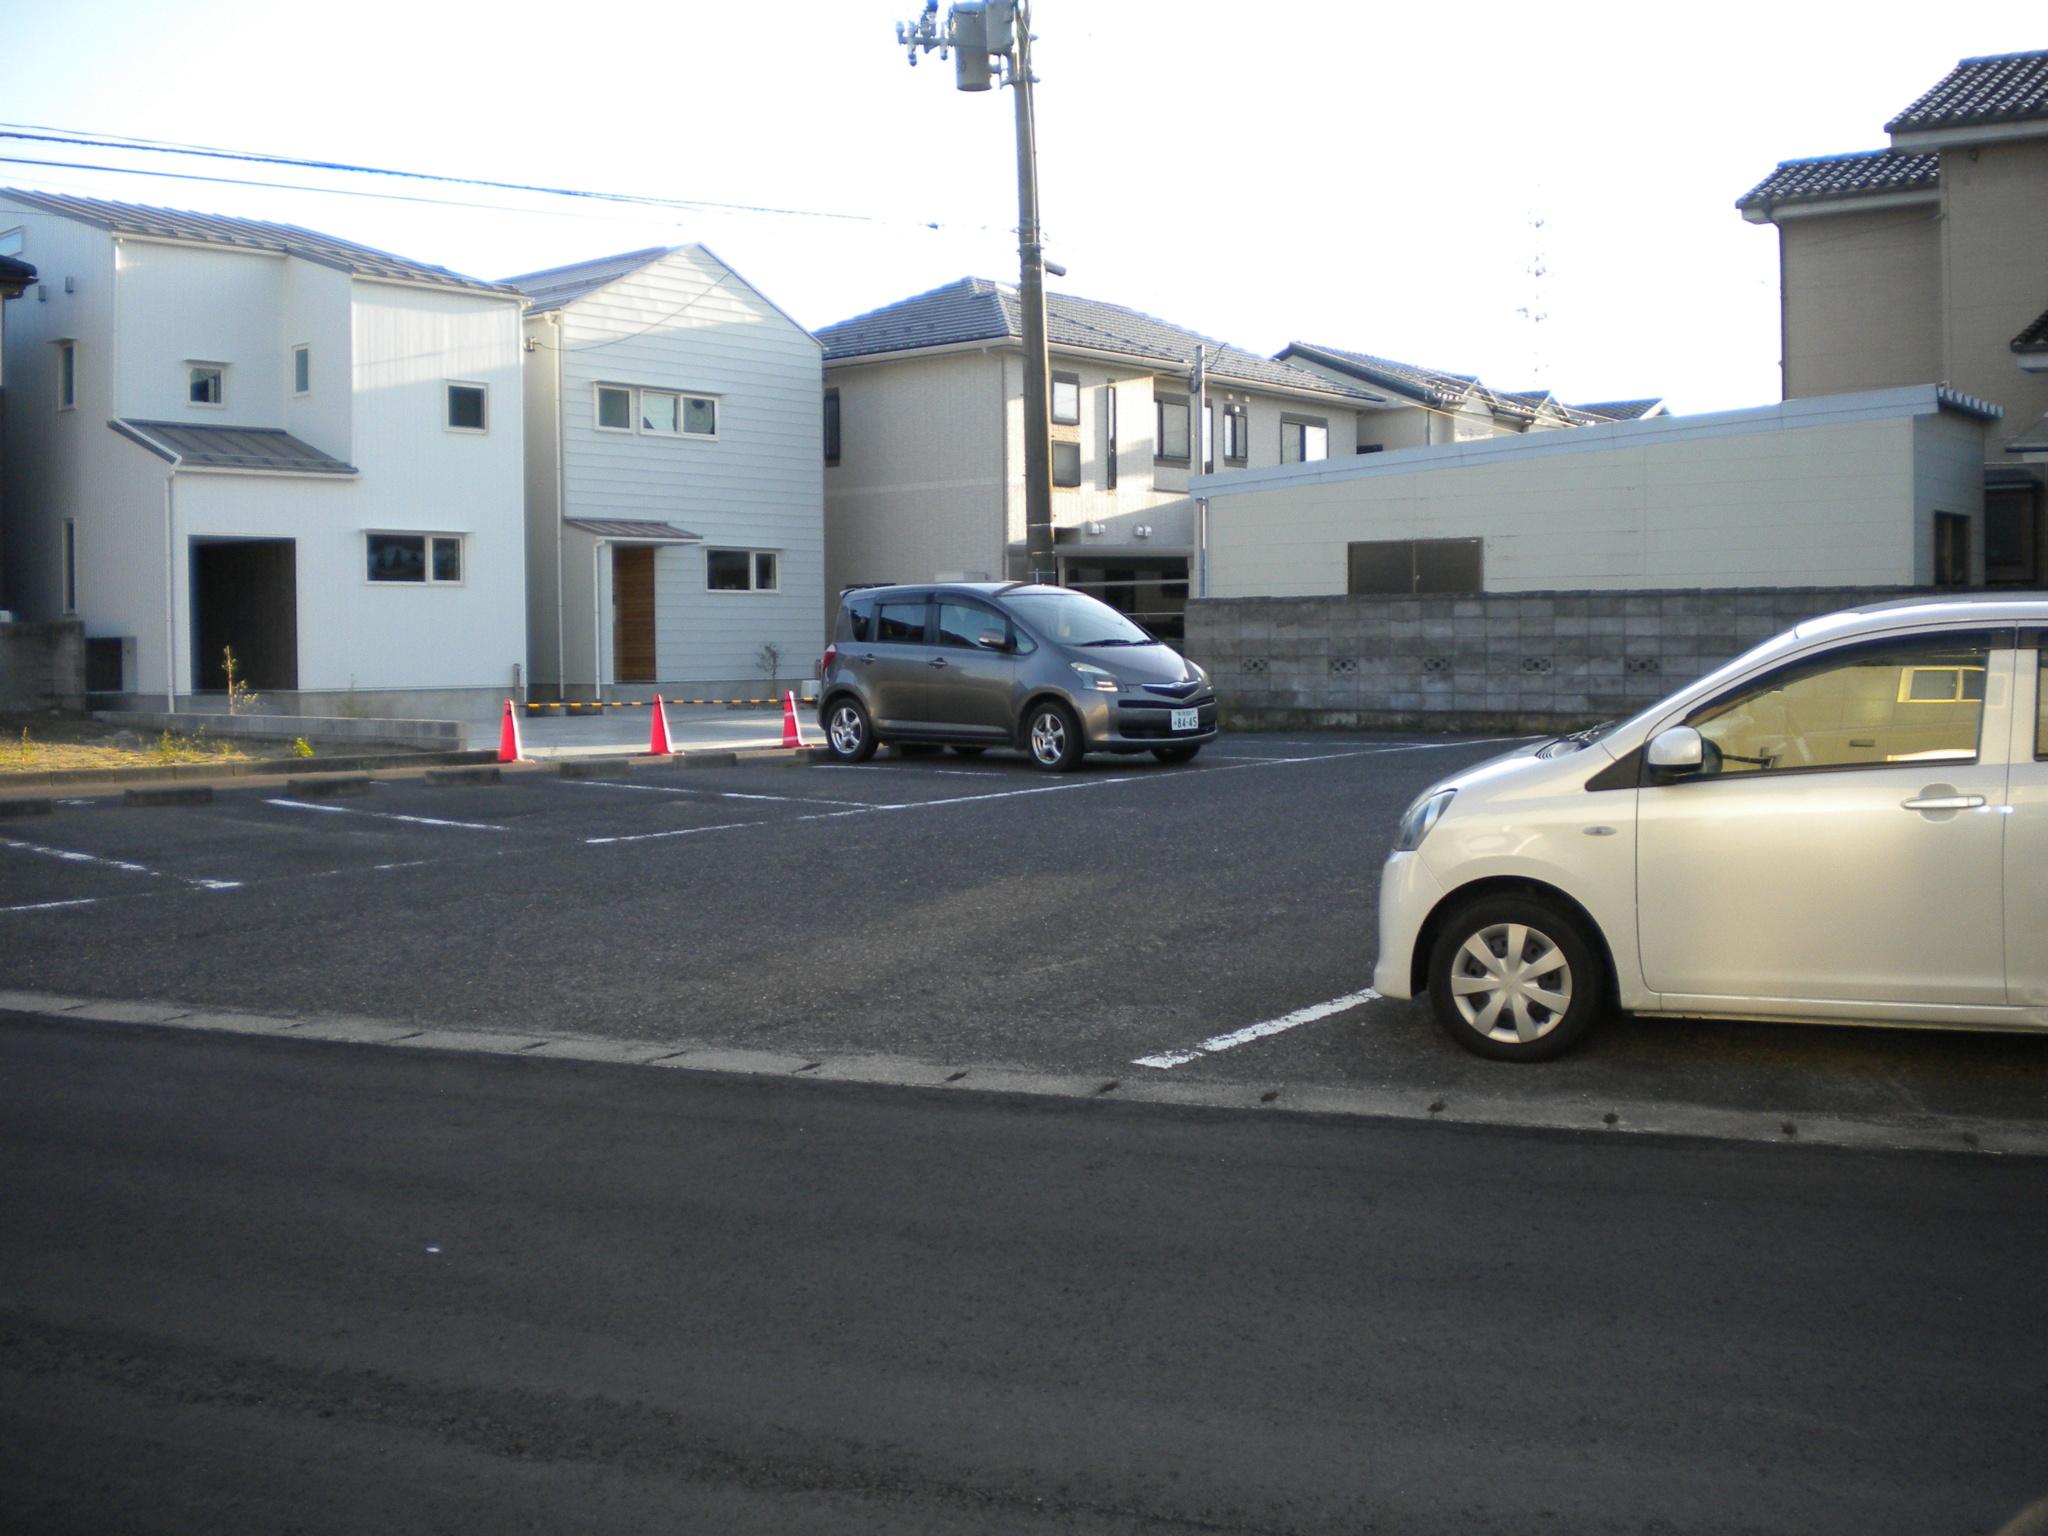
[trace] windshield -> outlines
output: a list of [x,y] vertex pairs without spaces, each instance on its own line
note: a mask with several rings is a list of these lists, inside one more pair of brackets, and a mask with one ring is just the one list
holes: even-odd
[[1151,635],[1115,609],[1083,593],[1062,589],[1045,588],[1007,593],[1006,599],[1018,616],[1043,638],[1057,643],[1082,646],[1147,645],[1156,643]]

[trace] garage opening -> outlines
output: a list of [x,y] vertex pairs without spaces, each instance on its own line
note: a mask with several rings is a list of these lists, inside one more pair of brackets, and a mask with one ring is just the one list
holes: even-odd
[[224,653],[233,649],[237,681],[257,691],[298,689],[296,629],[296,565],[294,540],[194,539],[191,548],[193,683],[195,691],[225,692],[228,684]]

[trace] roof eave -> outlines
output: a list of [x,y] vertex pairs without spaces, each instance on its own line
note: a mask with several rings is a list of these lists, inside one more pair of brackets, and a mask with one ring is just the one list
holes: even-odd
[[1870,193],[1803,195],[1738,205],[1746,221],[1761,224],[1813,216],[1882,211],[1917,206],[1939,206],[1941,193],[1939,187]]
[[1899,131],[1891,134],[1892,148],[1909,151],[1978,145],[1995,142],[2048,137],[2048,116]]

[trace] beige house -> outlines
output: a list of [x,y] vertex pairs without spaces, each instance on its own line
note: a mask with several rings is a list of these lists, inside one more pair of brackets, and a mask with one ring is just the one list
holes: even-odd
[[[1473,379],[1299,342],[1276,358],[1261,357],[1126,307],[1061,294],[1048,296],[1054,539],[1059,581],[1102,598],[1163,636],[1180,636],[1187,597],[1202,590],[1203,512],[1189,492],[1190,476],[1239,474],[1552,427],[1584,426],[1663,413],[1659,400],[1621,401],[1598,407],[1564,407],[1545,393],[1498,394]],[[1025,558],[1021,316],[1013,288],[969,277],[825,328],[826,598],[855,583],[1022,576]]]
[[1987,430],[1982,523],[1946,522],[1933,579],[1939,583],[1979,578],[1990,584],[2039,585],[2044,581],[2044,486],[2048,486],[2048,137],[2048,51],[1963,60],[1887,125],[1890,149],[1785,162],[1737,203],[1746,219],[1775,225],[1780,235],[1783,393],[1786,400],[1938,381],[2003,408],[2003,419]]

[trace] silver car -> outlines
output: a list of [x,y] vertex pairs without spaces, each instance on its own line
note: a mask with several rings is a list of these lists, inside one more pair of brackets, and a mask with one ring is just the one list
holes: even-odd
[[1404,815],[1381,879],[1376,990],[1396,999],[1427,991],[1440,1023],[1459,1044],[1496,1059],[1539,1060],[1567,1049],[1609,1002],[1637,1014],[2048,1031],[2048,594],[1987,594],[1902,600],[1817,618],[1771,640],[1622,724],[1533,746],[1431,785]]
[[1021,747],[1040,767],[1056,772],[1073,769],[1085,752],[1150,753],[1165,763],[1186,763],[1217,734],[1217,704],[1207,673],[1110,606],[1070,588],[1020,583],[961,583],[861,588],[843,594],[832,641],[821,662],[820,717],[831,756],[844,763],[862,762],[883,743],[945,745],[970,755],[993,747]]

